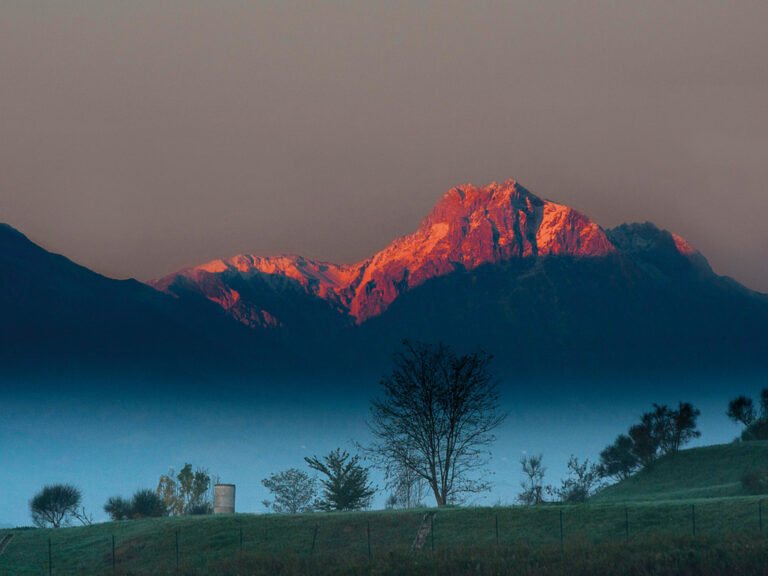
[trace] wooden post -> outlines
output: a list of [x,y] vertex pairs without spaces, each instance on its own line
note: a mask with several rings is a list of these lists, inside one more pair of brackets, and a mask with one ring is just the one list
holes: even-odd
[[628,511],[628,507],[625,507],[625,536],[626,542],[629,542],[629,522]]
[[116,554],[115,537],[113,533],[112,538],[112,562],[113,574],[116,570]]
[[561,552],[564,552],[564,524],[563,515],[563,511],[561,508],[560,513],[560,534],[561,548]]
[[368,553],[369,561],[373,560],[372,559],[371,537],[371,533],[370,520],[368,520],[367,525],[367,535]]
[[695,506],[693,503],[691,506],[692,532],[692,534],[695,538],[696,534],[696,523],[695,510]]
[[498,514],[496,514],[495,517],[495,537],[496,545],[498,548],[499,544],[499,531],[498,518]]
[[53,575],[52,574],[52,545],[51,538],[49,535],[48,542],[48,552],[49,576]]
[[435,546],[434,525],[434,515],[430,517],[430,524],[431,544],[431,548],[432,552],[434,552]]
[[175,533],[175,548],[176,568],[177,573],[180,567],[180,560],[179,537],[179,529],[177,529]]
[[310,556],[314,554],[316,543],[317,536],[319,527],[320,526],[316,524],[316,525],[314,529],[312,543],[311,547]]
[[763,530],[763,521],[762,504],[762,500],[759,500],[758,504],[759,514],[759,530],[762,534]]

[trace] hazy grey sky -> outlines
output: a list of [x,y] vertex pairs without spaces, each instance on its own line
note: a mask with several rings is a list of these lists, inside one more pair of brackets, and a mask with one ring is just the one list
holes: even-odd
[[108,275],[146,279],[217,257],[246,252],[265,254],[292,252],[342,262],[360,259],[414,228],[441,194],[454,184],[515,178],[539,195],[575,206],[606,227],[625,221],[650,220],[684,235],[709,257],[715,269],[768,292],[768,3],[764,0],[525,1],[503,2],[339,2],[3,0],[0,10],[0,217],[45,246]]

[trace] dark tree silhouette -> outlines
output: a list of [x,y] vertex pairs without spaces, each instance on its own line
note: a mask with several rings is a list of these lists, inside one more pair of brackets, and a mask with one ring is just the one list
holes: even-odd
[[323,496],[314,504],[318,509],[326,511],[358,510],[368,507],[375,491],[368,479],[369,471],[360,465],[358,456],[350,456],[348,452],[337,449],[328,454],[321,461],[318,457],[304,458],[311,468],[321,473],[325,477],[320,480],[323,487]]
[[82,499],[82,495],[79,489],[72,485],[64,484],[47,485],[38,493],[34,496],[30,503],[30,509],[33,522],[36,526],[58,528],[69,523],[80,515],[78,511]]
[[391,480],[394,471],[405,469],[426,481],[438,506],[460,500],[463,495],[489,490],[489,483],[480,475],[489,460],[488,448],[495,440],[493,432],[504,420],[505,414],[500,413],[497,387],[489,371],[490,356],[483,352],[459,355],[444,345],[433,346],[405,341],[403,352],[396,354],[392,373],[381,381],[384,397],[372,402],[370,427],[376,440],[366,451]]
[[618,436],[614,443],[604,449],[600,454],[600,474],[604,477],[611,477],[618,481],[628,478],[639,467],[639,462],[637,457],[634,452],[634,441],[627,435],[623,434]]
[[742,395],[730,401],[728,406],[727,415],[730,419],[747,427],[751,426],[756,421],[756,415],[754,405],[752,399]]
[[543,464],[543,457],[540,453],[539,455],[524,456],[520,461],[523,473],[526,478],[521,484],[522,491],[517,498],[520,503],[527,505],[537,505],[544,502],[543,496],[544,490],[543,482],[546,470]]

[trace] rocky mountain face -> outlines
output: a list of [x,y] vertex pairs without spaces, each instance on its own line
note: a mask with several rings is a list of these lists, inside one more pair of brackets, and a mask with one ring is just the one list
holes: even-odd
[[483,348],[495,355],[502,373],[594,374],[603,370],[624,375],[650,370],[658,372],[708,370],[768,372],[768,298],[712,271],[704,257],[682,238],[646,222],[605,229],[569,207],[538,198],[513,180],[481,187],[462,185],[447,192],[413,234],[398,239],[370,258],[352,265],[338,265],[295,256],[266,257],[242,255],[189,268],[147,284],[110,280],[40,248],[9,227],[0,228],[0,362],[29,366],[140,367],[147,373],[165,370],[220,378],[233,373],[247,383],[265,374],[345,375],[381,373],[404,338],[445,342],[464,349]]
[[[359,324],[383,313],[398,297],[431,279],[458,271],[473,270],[479,266],[517,259],[559,256],[586,258],[604,257],[617,251],[606,232],[585,216],[569,207],[540,199],[513,180],[481,187],[463,185],[448,191],[413,234],[397,239],[372,257],[353,265],[339,265],[311,260],[298,256],[262,257],[242,254],[226,260],[217,260],[181,271],[152,283],[156,288],[176,295],[195,293],[219,305],[240,321],[250,326],[273,327],[284,325],[286,320],[273,308],[268,307],[265,291],[293,290],[324,301],[334,310]],[[248,297],[236,287],[247,287]]]

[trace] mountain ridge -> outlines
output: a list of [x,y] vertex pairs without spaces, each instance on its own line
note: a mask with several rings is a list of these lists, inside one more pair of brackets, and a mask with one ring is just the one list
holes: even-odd
[[[179,291],[181,282],[184,289],[195,291],[219,305],[244,324],[254,327],[280,326],[282,322],[274,313],[244,299],[227,278],[239,275],[241,280],[258,275],[262,277],[282,277],[296,282],[307,294],[325,301],[337,311],[360,324],[384,312],[399,296],[433,278],[461,270],[467,270],[515,258],[531,258],[568,255],[581,258],[606,256],[618,250],[605,230],[581,213],[567,206],[537,197],[513,179],[480,187],[470,184],[457,185],[445,193],[413,233],[397,238],[372,256],[357,263],[343,265],[292,255],[270,257],[242,254],[183,269],[150,283],[155,288],[172,294]],[[681,254],[695,258],[699,253],[681,237],[672,235]]]

